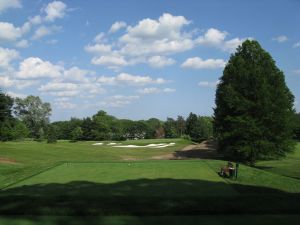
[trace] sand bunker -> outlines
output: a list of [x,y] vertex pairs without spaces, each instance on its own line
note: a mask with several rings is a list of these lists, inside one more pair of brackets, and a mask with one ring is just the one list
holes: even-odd
[[[173,146],[176,144],[174,143],[164,143],[154,144],[142,145],[144,146],[140,145],[122,145],[121,143],[117,143],[111,142],[112,143],[108,143],[107,146],[110,146],[118,148],[163,148]],[[91,145],[96,145],[101,146],[105,144],[102,143],[95,143]]]
[[94,145],[103,145],[103,143],[93,143],[95,144],[91,144]]
[[118,143],[109,143],[106,145],[110,146],[115,145]]
[[122,145],[114,146],[112,147],[123,148],[163,148],[173,146],[176,144],[174,143],[165,144],[167,143],[161,143],[159,144],[149,144],[144,146],[136,145]]

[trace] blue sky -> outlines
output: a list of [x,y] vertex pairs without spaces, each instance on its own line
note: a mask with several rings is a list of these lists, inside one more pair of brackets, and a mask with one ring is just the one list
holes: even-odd
[[0,88],[12,96],[24,97],[28,95],[37,95],[52,105],[51,121],[68,119],[72,117],[81,117],[91,116],[99,110],[104,110],[111,114],[121,118],[144,119],[155,117],[162,119],[179,115],[187,116],[190,111],[202,115],[213,115],[213,110],[216,85],[226,63],[236,47],[248,38],[257,39],[265,50],[271,53],[279,68],[284,71],[287,84],[295,96],[295,109],[300,112],[300,32],[299,28],[300,16],[300,1],[295,0],[261,1],[237,1],[232,0],[184,1],[175,0],[157,1],[119,1],[113,0],[105,1],[64,0],[58,1],[0,0]]

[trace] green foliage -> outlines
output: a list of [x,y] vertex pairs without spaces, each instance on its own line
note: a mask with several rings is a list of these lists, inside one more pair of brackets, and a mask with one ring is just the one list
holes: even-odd
[[11,109],[13,105],[13,99],[9,96],[4,93],[0,90],[0,123],[12,117],[11,113]]
[[175,120],[171,118],[167,118],[167,120],[164,124],[165,137],[168,138],[176,138],[178,137],[177,128],[177,124]]
[[190,136],[193,141],[200,142],[207,139],[211,138],[213,135],[213,129],[212,118],[208,117],[203,117],[195,115],[197,114],[190,113],[190,114],[186,121],[186,134]]
[[76,127],[71,133],[71,141],[74,142],[79,141],[82,137],[83,132],[82,131],[81,127]]
[[162,126],[162,122],[159,119],[155,118],[150,118],[149,120],[145,121],[147,125],[147,130],[145,138],[151,139],[152,138],[163,138],[164,136],[164,132],[162,132],[163,128]]
[[294,137],[295,139],[300,140],[300,113],[296,113],[294,116],[294,130],[293,128]]
[[[123,141],[121,140],[164,138],[175,138],[180,137],[186,133],[186,121],[182,116],[178,116],[176,120],[169,118],[164,122],[156,118],[151,118],[148,120],[142,120],[136,121],[125,119],[119,119],[106,113],[107,112],[101,110],[91,117],[88,117],[83,119],[73,118],[69,121],[58,121],[51,124],[55,125],[57,130],[57,139],[68,140],[73,140],[72,133],[76,127],[80,127],[82,130],[82,134],[79,140],[87,140],[85,141],[94,140],[101,141],[108,140]],[[197,122],[190,125],[189,129],[193,130],[194,134],[193,137],[200,137],[198,138],[193,138],[200,141],[212,136],[211,131],[211,118],[207,117],[196,117]],[[195,124],[198,128],[193,128]]]
[[232,55],[225,68],[216,92],[216,101],[214,131],[219,143],[219,151],[234,159],[248,162],[254,164],[256,160],[268,157],[278,157],[283,156],[294,147],[291,141],[292,133],[292,126],[293,104],[294,98],[285,83],[283,72],[278,69],[269,53],[262,49],[258,42],[247,40],[238,48],[236,53]]
[[49,125],[47,131],[47,143],[56,143],[57,141],[57,129],[55,125]]
[[49,122],[49,117],[51,114],[51,107],[49,103],[43,103],[41,99],[37,96],[29,96],[24,99],[18,98],[15,99],[15,103],[14,112],[18,118],[24,122],[29,130],[30,130],[30,136],[38,140],[40,140],[44,138],[44,130],[46,129],[47,125]]
[[17,119],[13,118],[12,113],[13,99],[9,96],[5,94],[0,91],[0,141],[17,140],[19,140],[24,138],[28,136],[28,131],[26,127],[22,122]]
[[191,137],[189,135],[185,134],[180,137],[186,140],[191,140]]
[[177,133],[180,138],[185,132],[186,127],[186,123],[185,119],[181,116],[178,116],[177,119],[176,123],[177,125]]
[[27,137],[29,136],[29,131],[25,124],[21,121],[17,119],[14,119],[14,125],[11,131],[12,133],[13,139],[16,140],[22,140]]

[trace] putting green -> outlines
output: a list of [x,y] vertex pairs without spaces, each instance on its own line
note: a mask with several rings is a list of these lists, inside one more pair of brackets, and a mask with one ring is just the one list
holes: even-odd
[[[49,194],[59,194],[68,193],[70,186],[74,187],[74,183],[78,184],[76,187],[80,186],[85,187],[90,186],[89,190],[90,194],[105,195],[121,195],[174,196],[193,196],[216,195],[235,195],[238,193],[211,169],[206,162],[202,161],[150,161],[146,162],[115,162],[93,163],[65,163],[19,182],[7,189],[12,189],[26,186],[28,187],[33,186],[42,188],[45,187],[50,188]],[[57,190],[51,190],[51,184]]]

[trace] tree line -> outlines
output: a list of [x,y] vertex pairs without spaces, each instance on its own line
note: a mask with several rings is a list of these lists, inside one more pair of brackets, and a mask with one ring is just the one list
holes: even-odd
[[114,140],[118,141],[130,139],[172,138],[177,138],[181,137],[200,142],[213,136],[213,121],[212,117],[200,116],[190,113],[186,120],[183,116],[179,116],[175,119],[168,117],[166,121],[162,121],[156,118],[151,118],[147,120],[143,120],[135,121],[127,119],[120,119],[108,114],[102,110],[98,111],[95,115],[81,119],[77,118],[72,118],[66,121],[49,122],[49,118],[51,114],[51,104],[43,102],[38,96],[29,96],[23,99],[19,98],[14,99],[0,91],[0,105],[1,109],[0,122],[0,137],[1,141],[16,140],[20,140],[26,138],[32,138],[38,141],[47,139],[48,142],[53,143],[58,139],[76,141],[82,140],[83,141],[95,140],[99,141],[110,140]]
[[[282,157],[294,149],[295,143],[294,139],[300,139],[300,114],[295,112],[294,103],[294,96],[287,86],[283,72],[279,69],[270,54],[263,49],[256,40],[246,40],[231,56],[225,67],[216,91],[214,114],[213,118],[198,116],[192,113],[185,119],[180,115],[176,119],[168,118],[165,122],[155,118],[137,121],[118,119],[101,110],[92,116],[82,119],[73,118],[68,121],[62,121],[49,124],[49,116],[51,112],[50,103],[43,103],[38,97],[30,96],[24,99],[17,98],[14,103],[13,99],[3,93],[0,96],[0,123],[1,140],[12,140],[27,135],[36,139],[40,139],[47,135],[49,142],[54,142],[56,138],[74,140],[123,140],[127,139],[188,137],[195,141],[200,141],[214,136],[218,144],[218,151],[232,160],[246,162],[252,165],[259,159],[277,158]],[[13,107],[15,117],[11,115]]]

